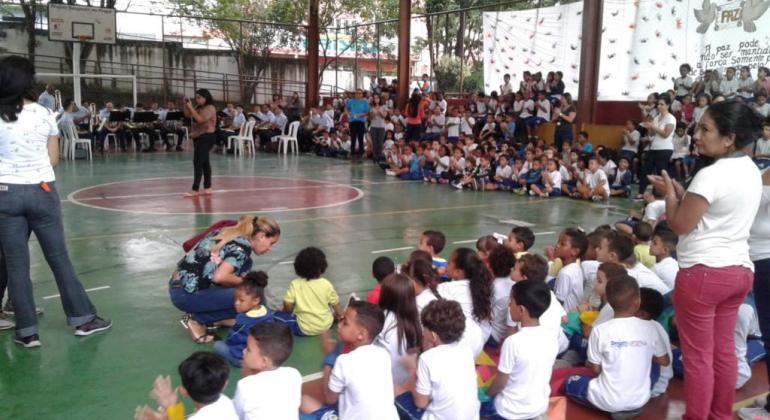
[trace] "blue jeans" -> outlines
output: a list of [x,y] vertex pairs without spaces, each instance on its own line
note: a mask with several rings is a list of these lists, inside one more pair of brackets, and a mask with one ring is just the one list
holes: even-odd
[[292,332],[294,336],[301,337],[307,336],[302,331],[298,324],[296,316],[292,313],[278,311],[274,313],[274,318],[279,321],[285,324],[289,327]]
[[424,410],[420,409],[414,404],[411,392],[406,392],[395,397],[395,404],[400,420],[421,420]]
[[30,259],[28,241],[30,231],[34,232],[39,242],[46,260],[53,273],[67,319],[68,325],[76,327],[91,321],[95,316],[96,310],[79,280],[69,258],[64,237],[59,197],[54,184],[49,183],[50,191],[46,192],[38,185],[0,185],[0,250],[4,256],[6,266],[9,297],[14,303],[16,322],[16,332],[19,337],[26,337],[38,333],[32,284],[30,280]]
[[193,293],[188,293],[179,287],[170,287],[169,290],[171,300],[175,307],[184,312],[189,313],[195,321],[203,325],[207,325],[219,321],[235,318],[237,314],[234,308],[234,288],[226,288],[213,285],[205,289],[201,289]]
[[229,347],[225,341],[215,341],[213,347],[213,352],[218,355],[219,355],[229,362],[234,367],[240,368],[242,364],[242,359],[235,358],[230,351]]
[[[754,261],[755,268],[754,277],[753,290],[758,319],[765,351],[770,355],[770,259],[763,259],[765,260]],[[770,364],[766,364],[768,375],[770,379]],[[770,408],[770,402],[767,407]]]

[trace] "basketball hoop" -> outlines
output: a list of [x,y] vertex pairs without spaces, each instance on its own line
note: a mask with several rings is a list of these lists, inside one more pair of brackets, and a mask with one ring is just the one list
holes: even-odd
[[93,38],[92,36],[80,35],[82,36],[78,36],[78,38],[79,42],[84,43],[85,43],[94,39]]

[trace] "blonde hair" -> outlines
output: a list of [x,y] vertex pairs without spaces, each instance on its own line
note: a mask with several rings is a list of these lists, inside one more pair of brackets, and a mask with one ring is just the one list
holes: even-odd
[[263,217],[243,215],[235,226],[225,227],[213,238],[218,242],[212,246],[211,251],[218,252],[222,247],[236,238],[242,236],[247,238],[251,238],[258,233],[262,232],[266,237],[272,238],[280,235],[280,228],[277,222],[273,219],[269,217]]

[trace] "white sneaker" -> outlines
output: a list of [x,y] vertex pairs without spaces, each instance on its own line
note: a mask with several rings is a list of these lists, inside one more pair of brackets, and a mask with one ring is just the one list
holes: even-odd
[[460,183],[452,183],[451,185],[455,188],[459,190],[461,190],[463,189],[463,185]]
[[739,409],[736,413],[740,419],[745,420],[770,420],[770,413],[763,407],[746,407]]
[[396,176],[396,173],[394,171],[390,170],[386,170],[385,173],[388,176]]
[[1,318],[0,319],[0,330],[6,330],[11,329],[15,327],[15,323],[12,321],[7,319]]

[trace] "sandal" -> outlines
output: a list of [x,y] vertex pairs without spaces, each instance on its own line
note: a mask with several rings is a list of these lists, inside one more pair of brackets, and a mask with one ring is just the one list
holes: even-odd
[[201,335],[197,335],[191,326],[191,323],[194,323],[200,326],[202,326],[192,319],[191,314],[185,314],[180,321],[180,322],[185,329],[187,329],[191,337],[196,344],[202,344],[209,343],[215,340],[213,335],[209,334],[208,329]]

